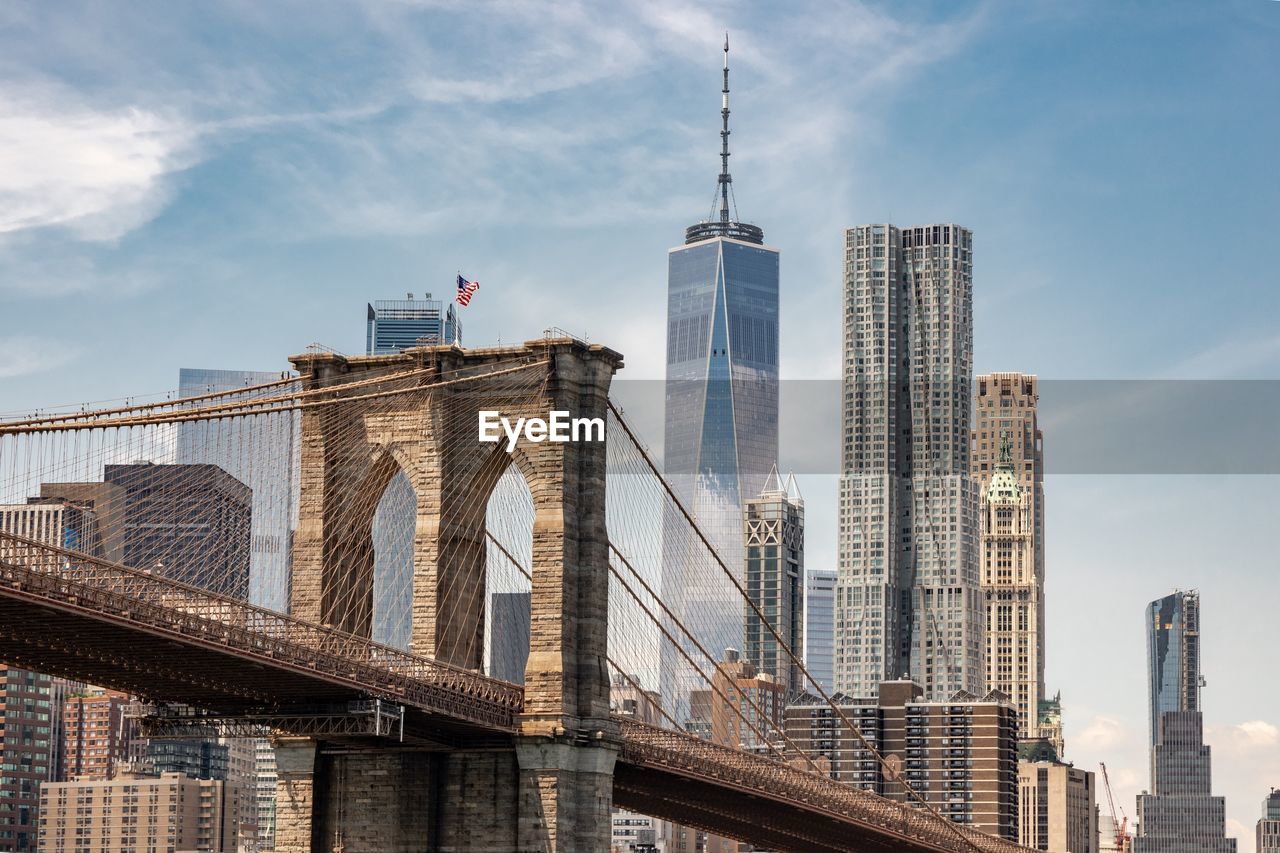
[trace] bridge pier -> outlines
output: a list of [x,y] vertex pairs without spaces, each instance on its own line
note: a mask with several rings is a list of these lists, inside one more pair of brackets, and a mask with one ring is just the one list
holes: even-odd
[[520,851],[553,851],[559,853],[593,850],[608,850],[611,842],[611,821],[613,770],[618,750],[612,745],[580,745],[539,738],[519,738],[516,747],[520,778],[519,825]]
[[326,753],[315,740],[288,737],[277,743],[276,851],[284,853],[464,853],[480,849],[494,853],[562,853],[609,849],[615,745],[579,745],[545,738],[520,738],[513,751],[479,750],[432,753],[397,750]]
[[505,417],[547,418],[552,411],[606,422],[609,384],[623,360],[612,350],[566,338],[535,340],[516,347],[470,351],[448,346],[413,348],[398,354],[360,357],[313,353],[293,358],[304,388],[340,398],[349,384],[353,399],[372,399],[382,377],[410,375],[422,392],[393,394],[334,412],[334,405],[310,408],[301,414],[299,522],[293,549],[291,614],[368,637],[373,597],[371,523],[381,494],[397,471],[406,475],[415,494],[411,652],[465,669],[482,667],[486,600],[486,513],[490,497],[503,472],[515,465],[529,489],[534,511],[531,547],[530,642],[521,712],[505,746],[486,752],[469,751],[465,739],[452,751],[335,755],[331,749],[312,750],[311,778],[306,778],[307,751],[298,746],[294,770],[281,776],[281,795],[293,810],[282,853],[316,851],[351,853],[475,850],[550,853],[609,849],[612,775],[620,735],[609,708],[608,631],[609,553],[605,498],[607,454],[602,434],[571,441],[541,441],[526,434],[511,447],[480,441],[478,412],[498,410]]

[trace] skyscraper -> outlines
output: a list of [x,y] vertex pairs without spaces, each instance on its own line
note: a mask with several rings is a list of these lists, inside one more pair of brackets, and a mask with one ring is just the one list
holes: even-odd
[[986,615],[986,686],[1008,695],[1018,711],[1020,739],[1041,737],[1037,724],[1039,704],[1044,695],[1043,673],[1044,621],[1043,579],[1036,572],[1035,520],[1032,493],[1019,483],[1008,433],[1001,432],[999,457],[983,487],[980,512],[981,540],[981,579]]
[[490,610],[486,624],[487,644],[490,677],[516,684],[523,684],[530,647],[531,615],[531,592],[490,592]]
[[797,658],[803,655],[804,539],[804,505],[792,476],[784,486],[774,467],[769,480],[759,495],[747,501],[744,510],[744,526],[746,561],[746,591],[749,599],[764,615],[762,620],[755,608],[744,604],[746,635],[746,660],[760,672],[770,675],[788,692],[797,692],[808,687],[787,648],[783,648],[775,636],[774,631]]
[[[284,414],[237,421],[211,420],[178,424],[176,463],[183,464],[209,463],[221,468],[252,489],[249,601],[277,611],[287,611],[290,573],[291,528],[295,503],[295,443],[299,431],[294,414]],[[279,383],[288,373],[194,368],[182,368],[179,373],[179,396],[183,398],[274,384],[225,398],[229,400],[248,399],[287,392],[290,386]]]
[[0,768],[0,851],[33,851],[37,849],[40,787],[61,778],[58,770],[61,703],[65,690],[64,683],[50,676],[0,664],[0,751],[4,755]]
[[834,642],[834,592],[837,574],[834,570],[820,569],[809,569],[807,573],[804,598],[805,627],[804,634],[804,663],[811,677],[827,691],[832,691],[832,658]]
[[1198,712],[1200,708],[1200,689],[1202,685],[1199,657],[1200,617],[1199,594],[1194,591],[1179,591],[1150,603],[1147,612],[1147,639],[1150,711],[1150,736],[1152,744],[1158,743],[1161,717],[1166,712]]
[[1044,579],[1044,469],[1043,436],[1038,419],[1039,384],[1036,376],[1014,372],[982,374],[976,377],[976,398],[974,402],[974,424],[971,436],[971,472],[984,488],[998,466],[1002,435],[1008,436],[1014,475],[1022,489],[1030,496],[1036,575]]
[[[0,852],[36,850],[40,786],[63,778],[64,769],[62,748],[64,699],[68,693],[80,686],[64,679],[0,663]],[[102,550],[97,515],[88,504],[56,499],[32,498],[25,504],[0,505],[0,530],[50,545],[99,554]],[[0,557],[4,556],[6,545],[0,545]]]
[[[730,217],[731,179],[729,172],[728,44],[726,40],[722,97],[721,170],[718,180],[719,215],[686,228],[685,244],[669,251],[664,461],[666,474],[730,570],[742,579],[742,508],[744,499],[758,493],[778,455],[778,378],[779,252],[763,244],[763,229]],[[663,589],[679,619],[695,609],[708,627],[702,639],[707,648],[743,647],[742,608],[725,584],[699,584],[682,573],[679,560],[666,560]]]
[[379,300],[367,306],[367,354],[395,353],[409,347],[424,345],[451,344],[461,339],[461,327],[457,319],[453,302],[443,303],[427,293],[423,299],[414,299],[411,293],[406,300]]
[[205,588],[211,592],[247,600],[249,587],[251,490],[216,464],[170,465],[140,464],[104,465],[104,481],[125,490],[123,515],[111,522],[123,527],[123,561],[129,566],[155,571],[169,578]]
[[942,699],[959,690],[984,695],[983,604],[978,571],[978,489],[970,474],[970,425],[972,394],[972,236],[969,230],[952,224],[901,228],[891,225],[866,225],[845,232],[845,264],[842,475],[840,484],[838,577],[836,595],[835,689],[848,695],[873,696],[880,683],[909,675],[932,699]]
[[1210,749],[1203,741],[1199,693],[1202,683],[1199,666],[1200,605],[1197,591],[1179,591],[1149,604],[1146,612],[1151,702],[1155,730],[1151,756],[1151,793],[1144,792],[1137,797],[1138,830],[1134,840],[1133,853],[1182,853],[1186,851],[1236,853],[1236,840],[1225,838],[1225,799],[1211,795]]
[[1256,826],[1256,853],[1280,853],[1280,790],[1273,788],[1263,802],[1262,815]]

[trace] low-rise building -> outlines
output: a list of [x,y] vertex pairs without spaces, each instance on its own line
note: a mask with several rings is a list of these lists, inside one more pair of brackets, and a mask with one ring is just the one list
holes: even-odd
[[[877,697],[849,697],[839,693],[833,699],[838,711],[817,697],[805,695],[790,704],[785,711],[785,728],[788,740],[837,779],[896,800],[918,805],[921,797],[943,815],[987,833],[1014,840],[1018,835],[1017,804],[1018,778],[1016,746],[1018,726],[1017,712],[1006,696],[997,691],[980,698],[961,690],[946,702],[924,702],[924,688],[911,681],[881,682]],[[885,760],[881,765],[872,748]]]
[[166,773],[157,778],[123,773],[114,780],[57,782],[43,785],[40,792],[41,818],[38,849],[44,853],[72,853],[87,849],[99,853],[123,853],[135,850],[198,850],[204,853],[237,853],[237,818],[241,793],[236,787],[219,780],[193,779],[179,773]]
[[1098,849],[1098,821],[1095,800],[1095,778],[1093,773],[1056,761],[1020,761],[1018,765],[1018,785],[1019,843],[1030,848],[1057,853],[1096,853]]
[[101,688],[90,687],[68,696],[64,703],[63,715],[64,721],[61,747],[65,777],[97,781],[110,779],[114,776],[118,767],[128,762],[136,728],[136,720],[125,715],[124,711],[131,701],[127,694]]

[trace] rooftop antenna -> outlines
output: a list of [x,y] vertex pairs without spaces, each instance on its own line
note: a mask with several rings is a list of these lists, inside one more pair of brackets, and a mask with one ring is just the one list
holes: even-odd
[[729,167],[729,115],[729,39],[726,31],[723,49],[724,55],[722,94],[721,169],[708,218],[685,229],[685,243],[691,244],[705,240],[724,237],[758,245],[763,243],[763,230],[757,226],[741,222],[738,214]]
[[730,114],[729,103],[729,41],[727,31],[725,35],[722,99],[722,148],[721,152],[722,170],[719,176],[720,202],[720,213],[719,218],[722,223],[730,222],[729,211],[729,195],[732,179],[729,172],[729,118]]

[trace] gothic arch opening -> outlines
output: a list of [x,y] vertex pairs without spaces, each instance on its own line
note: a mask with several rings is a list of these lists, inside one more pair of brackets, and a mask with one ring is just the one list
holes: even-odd
[[486,508],[484,672],[492,677],[523,685],[530,646],[531,604],[531,581],[529,575],[532,566],[534,510],[533,498],[527,481],[518,464],[509,464],[494,486]]
[[374,641],[405,650],[409,650],[412,631],[414,552],[417,511],[417,497],[410,478],[399,468],[386,484],[372,517],[370,532],[373,552],[371,637]]

